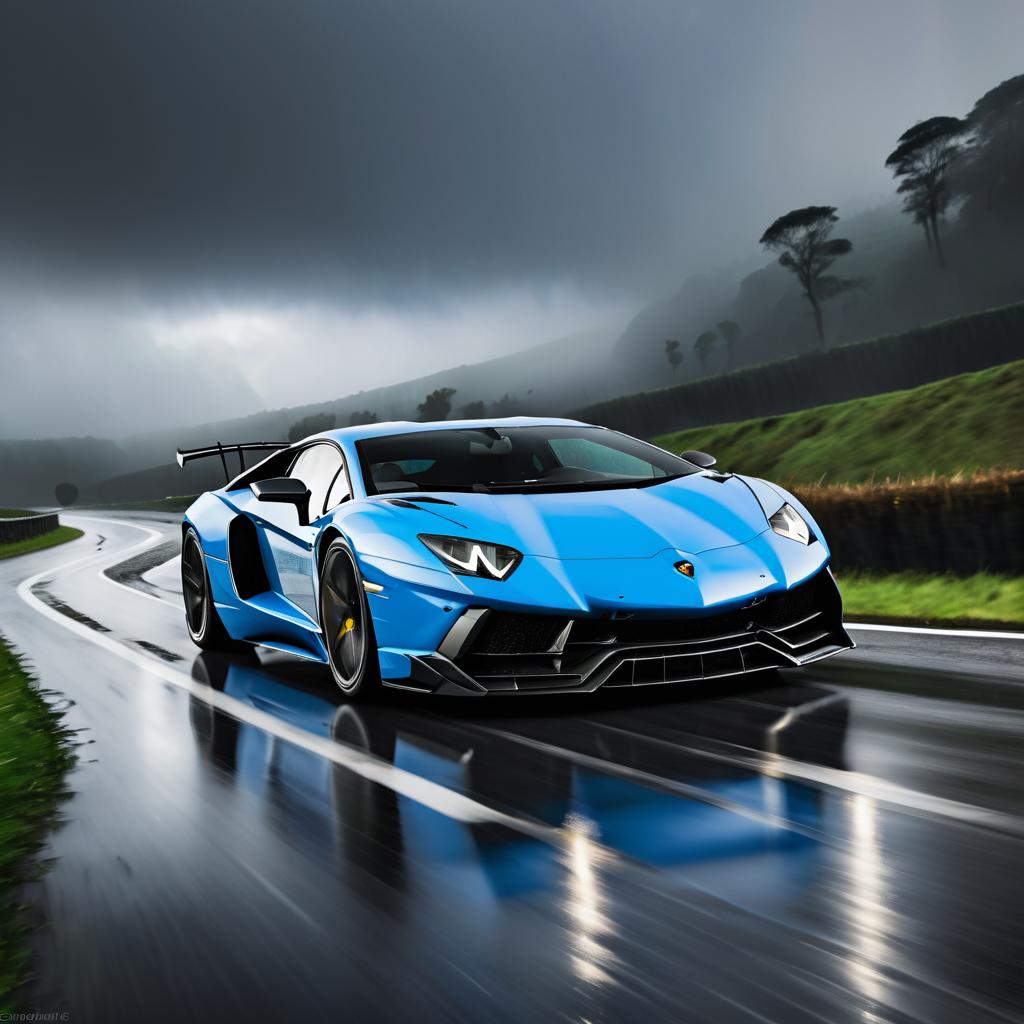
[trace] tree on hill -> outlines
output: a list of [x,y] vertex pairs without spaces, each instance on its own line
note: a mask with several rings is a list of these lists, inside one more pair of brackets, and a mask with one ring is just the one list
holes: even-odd
[[1005,81],[990,90],[977,101],[967,119],[973,134],[973,142],[965,159],[955,167],[955,191],[969,199],[976,198],[983,210],[1002,209],[1011,204],[1024,205],[1024,73]]
[[377,414],[367,409],[354,411],[349,418],[349,425],[351,426],[378,423],[379,419]]
[[852,279],[842,279],[826,273],[837,258],[850,252],[853,244],[847,239],[834,239],[830,237],[834,224],[839,220],[834,206],[810,206],[791,211],[777,219],[762,235],[760,242],[765,248],[780,253],[779,264],[796,275],[812,308],[819,343],[824,346],[825,338],[821,302],[853,288],[861,286],[863,282]]
[[516,415],[520,410],[520,406],[519,399],[506,393],[499,400],[493,403],[491,413],[494,417],[504,417]]
[[953,116],[939,116],[923,121],[909,129],[900,136],[897,147],[886,160],[885,164],[901,182],[898,191],[905,195],[903,207],[917,221],[925,224],[940,267],[945,268],[945,259],[940,236],[938,221],[947,208],[951,196],[946,177],[950,166],[964,151],[963,138],[971,130],[968,122]]
[[64,482],[57,485],[55,489],[55,497],[58,503],[63,507],[68,507],[74,504],[79,495],[79,489],[73,484],[68,482]]
[[671,367],[674,375],[677,368],[683,360],[683,354],[680,350],[680,342],[676,339],[667,339],[664,344],[665,355]]
[[417,408],[418,418],[422,422],[446,420],[451,411],[451,400],[458,390],[450,387],[441,387],[428,394],[424,400]]
[[934,250],[934,245],[927,199],[919,191],[915,190],[909,179],[901,185],[898,191],[908,193],[902,205],[902,209],[911,216],[914,223],[921,226],[925,236],[927,248],[930,252]]
[[705,331],[698,336],[694,343],[694,350],[698,356],[701,365],[702,373],[706,373],[707,361],[717,341],[717,334],[713,331]]
[[336,416],[331,413],[316,413],[305,417],[293,424],[288,431],[288,441],[293,443],[311,435],[333,429],[336,424]]
[[737,322],[730,320],[723,320],[716,325],[719,333],[724,340],[726,345],[727,357],[727,365],[731,369],[734,363],[734,355],[735,347],[742,335],[742,330]]
[[482,400],[478,400],[467,403],[461,407],[461,417],[464,419],[482,419],[486,417],[486,409],[485,404]]

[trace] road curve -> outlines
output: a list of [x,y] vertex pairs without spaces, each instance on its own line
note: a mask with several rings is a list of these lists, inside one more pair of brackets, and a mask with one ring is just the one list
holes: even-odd
[[37,973],[27,1000],[37,1009],[87,1021],[213,1019],[437,1020],[969,1022],[1019,1020],[1024,1003],[1021,859],[1024,849],[1024,641],[858,630],[858,651],[771,681],[581,696],[474,701],[398,699],[348,706],[320,667],[278,655],[199,657],[184,631],[175,567],[177,518],[110,513],[67,517],[87,534],[72,544],[0,564],[0,618],[3,634],[29,658],[43,685],[74,702],[67,715],[84,740],[64,818],[45,852],[56,864],[32,894],[47,924],[37,937]]

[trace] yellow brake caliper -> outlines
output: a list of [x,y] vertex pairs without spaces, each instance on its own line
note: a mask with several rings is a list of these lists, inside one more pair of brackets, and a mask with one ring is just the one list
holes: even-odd
[[339,640],[346,634],[354,629],[356,625],[354,618],[348,616],[344,621],[339,631],[335,643]]

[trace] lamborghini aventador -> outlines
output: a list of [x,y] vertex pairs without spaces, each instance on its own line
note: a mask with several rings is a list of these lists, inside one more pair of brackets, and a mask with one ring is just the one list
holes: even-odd
[[[328,431],[291,445],[273,442],[223,445],[178,452],[179,465],[204,457],[238,458],[240,473],[221,488],[201,495],[184,516],[181,570],[187,629],[202,649],[253,643],[327,664],[341,690],[353,696],[380,685],[417,692],[474,695],[517,692],[590,692],[600,688],[679,683],[808,664],[854,646],[842,623],[840,594],[829,570],[830,551],[814,519],[794,496],[765,480],[715,470],[715,458],[693,450],[678,455],[609,429],[562,419],[511,418],[481,421],[393,422]],[[256,466],[245,468],[245,452],[270,451]]]

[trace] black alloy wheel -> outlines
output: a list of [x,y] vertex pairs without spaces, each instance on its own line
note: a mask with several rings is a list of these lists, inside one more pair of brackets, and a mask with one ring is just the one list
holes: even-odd
[[379,668],[372,622],[361,576],[350,549],[342,540],[336,539],[331,544],[324,558],[320,581],[320,620],[331,671],[338,686],[348,697],[363,693],[379,681]]
[[187,628],[194,643],[205,649],[225,648],[231,646],[231,641],[220,619],[213,601],[204,557],[198,537],[194,529],[189,528],[183,542],[181,560],[181,578]]

